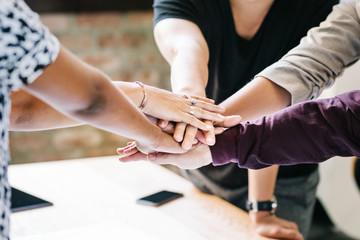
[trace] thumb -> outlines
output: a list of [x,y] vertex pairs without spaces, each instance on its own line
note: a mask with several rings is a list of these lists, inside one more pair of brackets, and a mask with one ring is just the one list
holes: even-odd
[[241,118],[239,115],[235,115],[231,116],[228,116],[224,117],[223,121],[221,122],[216,123],[216,125],[223,127],[232,127],[237,125],[240,124],[242,119]]

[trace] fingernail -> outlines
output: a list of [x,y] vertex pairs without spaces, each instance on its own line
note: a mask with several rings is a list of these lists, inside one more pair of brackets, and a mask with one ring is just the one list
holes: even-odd
[[209,137],[206,139],[207,143],[212,144],[214,144],[214,140],[215,142],[214,138],[210,137]]
[[206,125],[207,130],[208,129],[210,129],[214,126],[208,125]]
[[182,141],[182,135],[174,135],[174,137],[175,141],[180,142]]

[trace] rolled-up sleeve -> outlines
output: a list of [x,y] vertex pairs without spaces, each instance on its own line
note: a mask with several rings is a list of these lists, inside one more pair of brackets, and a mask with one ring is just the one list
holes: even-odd
[[332,12],[325,21],[320,24],[320,26],[312,29],[308,32],[307,36],[302,39],[299,45],[290,51],[279,61],[273,64],[258,74],[257,76],[265,77],[290,92],[292,99],[292,103],[296,103],[315,98],[319,96],[323,89],[333,84],[335,78],[339,76],[343,71],[345,67],[349,66],[355,62],[360,58],[360,0],[344,0],[335,6]]

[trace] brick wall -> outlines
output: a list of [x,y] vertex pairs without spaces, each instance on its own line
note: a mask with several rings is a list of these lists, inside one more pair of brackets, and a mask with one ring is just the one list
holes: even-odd
[[[64,46],[90,64],[101,69],[114,80],[129,81],[141,81],[146,84],[169,89],[169,66],[162,58],[154,42],[152,31],[152,19],[153,15],[151,11],[144,12],[132,12],[122,13],[118,12],[69,14],[42,14],[41,19],[58,38]],[[116,154],[116,147],[124,145],[128,139],[87,126],[81,126],[72,128],[35,132],[10,132],[10,144],[12,160],[12,164],[21,163],[67,159],[99,156]]]

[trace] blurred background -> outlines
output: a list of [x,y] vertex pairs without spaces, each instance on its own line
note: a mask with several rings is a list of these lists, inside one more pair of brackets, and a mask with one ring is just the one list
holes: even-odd
[[[35,11],[39,13],[42,21],[59,39],[61,43],[86,62],[102,70],[114,80],[129,81],[140,81],[146,84],[169,89],[169,67],[158,51],[153,38],[152,29],[152,1],[146,0],[119,1],[107,0],[98,1],[94,0],[87,1],[53,0],[26,0],[27,4]],[[12,164],[58,160],[109,155],[116,155],[116,147],[125,145],[128,139],[87,126],[82,126],[65,129],[36,132],[10,132],[10,143]]]
[[[153,38],[152,29],[152,1],[146,0],[119,1],[109,0],[79,0],[75,1],[65,0],[60,1],[56,0],[26,0],[32,9],[40,13],[41,19],[59,39],[61,43],[86,62],[102,70],[114,80],[118,80],[131,82],[136,81],[166,89],[170,89],[169,77],[170,71],[169,67],[158,51]],[[125,145],[128,139],[84,125],[79,127],[56,130],[36,132],[10,132],[10,143],[12,164],[49,161],[109,155],[116,155],[116,147]],[[336,224],[336,228],[355,238],[360,240],[360,193],[356,186],[353,174],[352,158],[336,158],[320,165],[321,180],[318,192],[318,196],[331,218]],[[329,97],[355,89],[360,89],[360,62],[349,69],[338,79],[333,87],[323,93],[321,97]],[[319,239],[315,235],[313,239]]]

